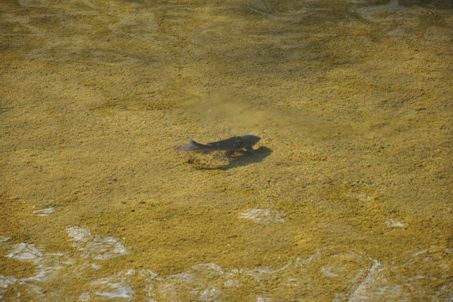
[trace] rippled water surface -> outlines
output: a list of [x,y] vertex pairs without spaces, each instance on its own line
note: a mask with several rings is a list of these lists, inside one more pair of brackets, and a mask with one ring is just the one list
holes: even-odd
[[[453,169],[451,162],[453,138],[453,6],[451,1],[357,0],[287,0],[175,1],[130,0],[102,1],[5,0],[0,7],[0,181],[0,301],[453,301]],[[221,153],[190,154],[174,150],[192,137],[201,143],[249,133],[263,137],[252,154],[239,154],[227,159]]]

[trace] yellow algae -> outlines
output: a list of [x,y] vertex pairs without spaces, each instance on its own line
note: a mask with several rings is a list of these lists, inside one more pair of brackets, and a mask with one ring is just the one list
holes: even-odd
[[[452,298],[453,224],[451,151],[453,76],[451,55],[453,8],[448,1],[290,1],[257,0],[213,1],[77,1],[10,0],[0,7],[0,129],[0,181],[0,300],[11,301],[350,301],[448,300]],[[178,153],[174,148],[193,139],[205,142],[252,133],[262,138],[253,155],[239,154],[227,159],[222,153],[202,154]]]

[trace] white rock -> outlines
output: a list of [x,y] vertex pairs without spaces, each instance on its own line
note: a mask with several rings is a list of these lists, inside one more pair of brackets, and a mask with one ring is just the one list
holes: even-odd
[[49,207],[47,208],[46,208],[38,210],[33,211],[33,214],[37,216],[48,216],[53,213],[54,213],[55,209],[53,207]]
[[87,241],[91,238],[91,234],[89,229],[76,226],[72,226],[74,227],[68,227],[66,230],[68,235],[72,240],[77,242],[80,241]]
[[385,224],[390,228],[406,228],[408,226],[407,224],[396,220],[390,219],[386,221],[385,220]]
[[97,260],[105,260],[117,257],[123,255],[127,254],[127,250],[121,242],[117,238],[110,236],[92,236],[89,229],[76,226],[68,227],[67,230],[68,235],[74,242],[74,246],[80,250],[84,258],[91,258]]
[[218,300],[220,296],[221,292],[218,288],[214,287],[204,289],[200,295],[199,300],[202,301],[218,301]]
[[247,211],[240,214],[239,218],[250,220],[256,223],[265,224],[276,223],[280,223],[285,221],[284,219],[279,212],[267,209],[262,209],[258,208],[256,209],[251,209]]
[[10,252],[5,256],[11,258],[18,260],[27,261],[37,262],[43,256],[42,252],[37,249],[33,244],[24,243],[20,243],[15,245],[14,246]]

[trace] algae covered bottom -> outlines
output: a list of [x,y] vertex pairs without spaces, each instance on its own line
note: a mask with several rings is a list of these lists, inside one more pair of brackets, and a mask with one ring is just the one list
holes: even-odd
[[[269,0],[193,1],[7,0],[0,5],[0,181],[0,301],[451,301],[453,297],[453,169],[451,162],[453,138],[453,7],[450,1],[358,0],[273,1]],[[252,132],[262,138],[252,155],[225,158],[175,152],[175,148],[191,138],[212,141]]]

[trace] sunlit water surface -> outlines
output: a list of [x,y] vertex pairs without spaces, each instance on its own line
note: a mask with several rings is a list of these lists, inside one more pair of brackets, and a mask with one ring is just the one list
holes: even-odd
[[[0,301],[453,301],[452,110],[453,6],[450,1],[356,0],[271,1],[267,0],[195,1],[9,0],[0,5],[0,124],[1,130]],[[252,132],[262,137],[255,154],[226,158],[219,154],[187,154],[174,151],[191,138],[204,142]]]

